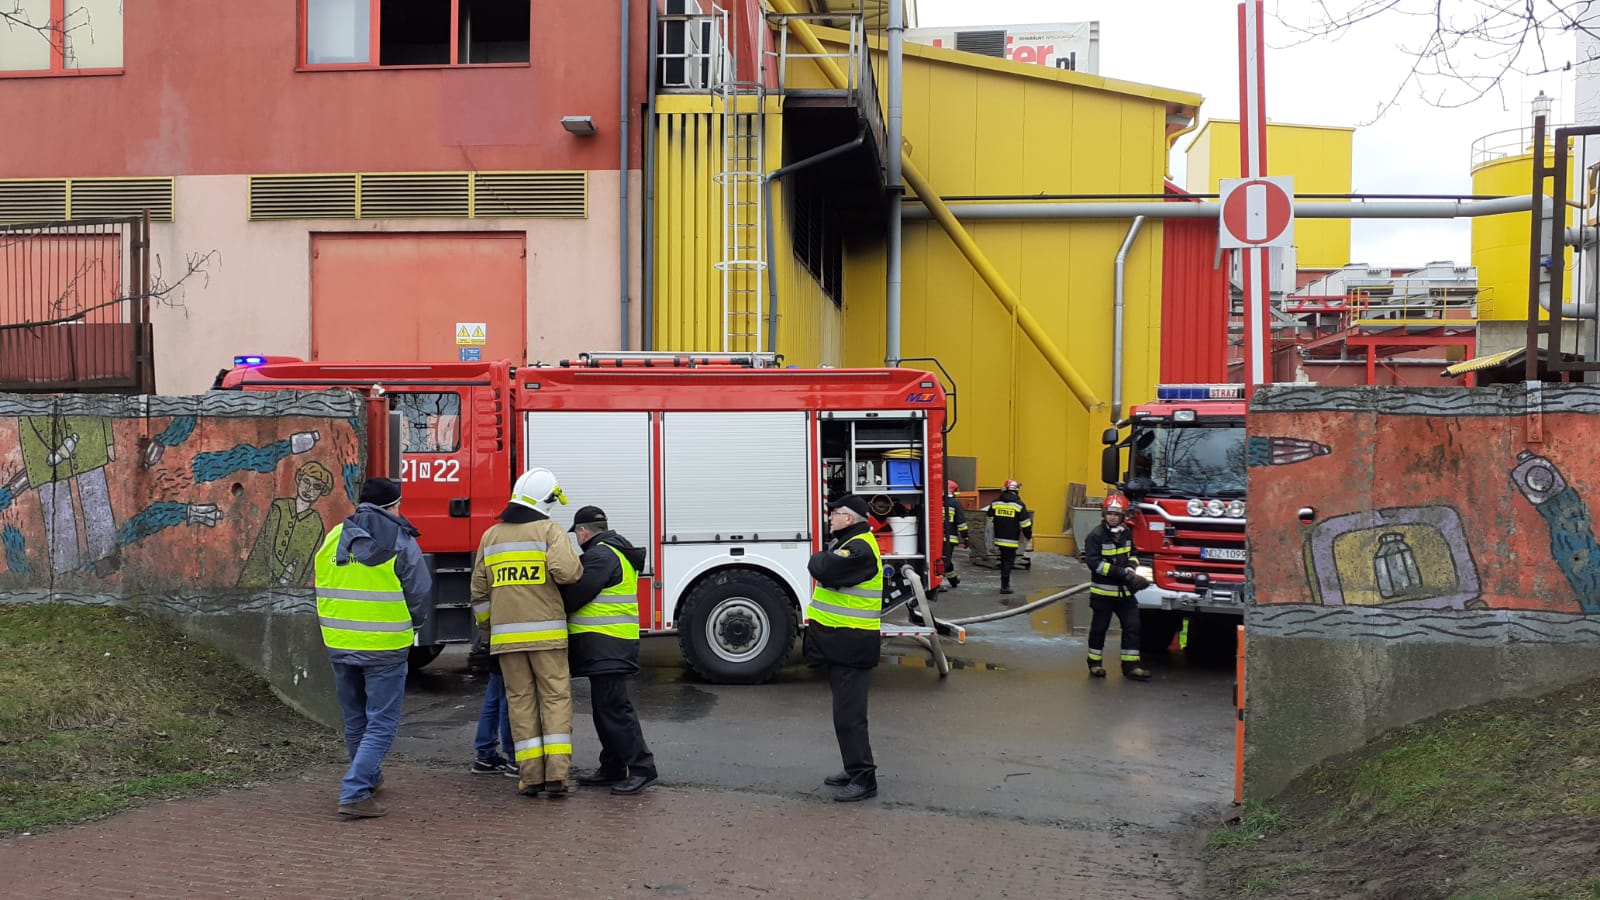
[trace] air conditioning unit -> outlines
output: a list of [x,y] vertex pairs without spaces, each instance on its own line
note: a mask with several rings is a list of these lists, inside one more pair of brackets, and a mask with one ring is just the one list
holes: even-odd
[[907,29],[905,39],[912,42],[1004,59],[1099,75],[1099,22],[1087,22],[1005,26],[996,28],[929,28]]

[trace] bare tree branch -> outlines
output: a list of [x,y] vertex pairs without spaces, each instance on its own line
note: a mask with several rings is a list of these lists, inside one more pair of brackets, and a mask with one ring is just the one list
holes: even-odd
[[52,305],[60,314],[52,318],[0,325],[0,332],[12,330],[28,330],[82,321],[92,312],[125,304],[149,301],[174,309],[185,309],[184,301],[188,282],[198,280],[202,287],[209,285],[209,267],[213,262],[220,263],[220,251],[211,250],[203,253],[193,252],[186,254],[184,272],[173,281],[167,282],[163,276],[161,258],[157,254],[153,260],[152,286],[148,292],[128,293],[118,297],[67,311],[68,301],[76,295],[76,284],[89,273],[103,267],[99,259],[83,263]]
[[1293,47],[1316,41],[1336,41],[1358,30],[1383,27],[1386,34],[1413,36],[1427,29],[1419,44],[1400,37],[1394,46],[1411,61],[1391,96],[1377,104],[1374,121],[1397,106],[1403,97],[1413,92],[1426,103],[1441,108],[1459,108],[1497,92],[1505,106],[1504,81],[1511,75],[1533,76],[1568,71],[1584,61],[1564,43],[1582,33],[1594,36],[1598,0],[1317,0],[1308,7],[1300,0],[1275,0],[1273,16],[1295,36],[1286,46]]

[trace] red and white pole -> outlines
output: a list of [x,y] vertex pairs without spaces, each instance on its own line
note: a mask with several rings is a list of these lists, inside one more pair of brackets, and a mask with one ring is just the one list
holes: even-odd
[[[1240,80],[1240,129],[1241,177],[1245,179],[1261,178],[1267,174],[1267,153],[1264,80],[1263,0],[1247,0],[1238,5]],[[1245,345],[1244,350],[1246,395],[1251,394],[1256,386],[1272,380],[1270,310],[1270,250],[1264,246],[1241,249]]]

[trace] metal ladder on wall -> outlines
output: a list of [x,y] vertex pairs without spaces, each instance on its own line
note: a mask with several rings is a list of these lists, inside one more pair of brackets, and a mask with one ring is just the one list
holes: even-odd
[[[762,186],[766,173],[764,160],[766,88],[761,82],[739,82],[736,59],[725,59],[717,89],[721,102],[721,162],[714,180],[721,187],[722,217],[722,254],[715,267],[721,275],[723,329],[722,348],[724,352],[756,352],[765,349],[763,344],[766,297],[765,212],[762,202]],[[725,10],[720,24],[723,34],[727,34],[727,15]]]

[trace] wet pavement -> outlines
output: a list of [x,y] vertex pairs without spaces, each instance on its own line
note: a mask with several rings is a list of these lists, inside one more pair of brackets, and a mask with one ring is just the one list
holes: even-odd
[[[892,645],[873,679],[870,728],[881,788],[876,804],[968,816],[990,816],[1093,830],[1172,829],[1199,818],[1210,819],[1231,800],[1233,787],[1233,668],[1225,662],[1201,665],[1156,655],[1152,683],[1134,683],[1119,678],[1089,679],[1086,673],[1087,600],[1080,594],[1074,602],[970,627],[965,645],[946,644],[956,668],[942,680],[919,647]],[[644,641],[645,668],[631,690],[665,784],[786,796],[824,797],[821,778],[839,768],[826,680],[797,659],[765,686],[705,684],[683,667],[674,636]],[[421,760],[468,764],[483,682],[465,676],[465,653],[453,648],[414,680],[396,752]],[[962,587],[939,595],[935,614],[948,620],[1008,609],[1086,580],[1084,568],[1066,557],[1035,553],[1033,569],[1013,575],[1014,596],[998,595],[998,573],[961,564]],[[586,680],[574,681],[576,766],[591,768],[598,748],[589,717]]]
[[[825,681],[798,661],[767,686],[710,686],[686,673],[672,637],[649,638],[634,695],[663,783],[634,798],[586,788],[561,801],[519,797],[514,780],[467,774],[483,682],[466,676],[463,650],[450,651],[410,684],[401,736],[385,767],[386,818],[351,822],[335,813],[339,767],[308,770],[291,779],[184,801],[157,803],[84,826],[0,842],[1,896],[470,897],[708,897],[856,898],[1087,897],[1162,898],[1204,896],[1194,834],[1183,825],[1214,820],[1231,799],[1231,669],[1158,661],[1151,683],[1088,679],[1084,662],[1085,601],[971,627],[968,643],[950,650],[958,667],[941,680],[920,650],[895,651],[876,672],[871,701],[872,740],[879,767],[879,798],[850,805],[828,802],[819,782],[839,766]],[[1034,570],[1014,577],[1017,595],[1001,597],[995,572],[964,569],[963,587],[942,596],[935,609],[943,619],[993,612],[1083,581],[1083,569],[1071,561],[1039,555]],[[592,765],[597,748],[587,710],[587,682],[575,684],[574,744],[580,766]]]

